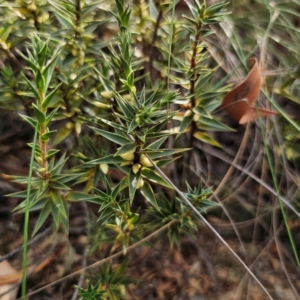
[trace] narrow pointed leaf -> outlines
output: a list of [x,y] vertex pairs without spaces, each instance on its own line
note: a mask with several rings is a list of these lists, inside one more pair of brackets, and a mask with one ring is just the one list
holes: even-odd
[[34,119],[25,115],[19,114],[23,119],[27,122],[34,128],[36,128],[36,126],[37,120]]
[[90,126],[88,126],[96,132],[103,136],[104,137],[117,144],[122,145],[129,144],[131,142],[129,138],[128,139],[120,135],[106,131]]
[[192,113],[191,115],[187,116],[184,117],[180,125],[179,131],[181,132],[183,131],[192,123],[194,114]]
[[55,95],[58,89],[60,88],[61,84],[59,84],[53,91],[48,94],[42,104],[43,109],[44,108],[48,108],[48,107],[51,102],[51,101]]
[[143,168],[142,171],[142,176],[151,181],[166,187],[173,189],[172,186],[159,175],[152,170],[148,168]]
[[83,192],[73,191],[72,191],[68,193],[66,197],[68,201],[76,202],[79,201],[85,201],[97,203],[99,204],[100,197],[95,195],[91,195]]
[[112,127],[122,131],[125,132],[127,132],[127,128],[118,124],[107,120],[103,118],[97,117],[97,119],[98,119],[102,122]]
[[136,174],[131,170],[128,177],[129,183],[129,195],[131,203],[133,202],[134,196],[139,182],[141,178],[141,170],[139,170]]
[[24,74],[24,79],[25,79],[27,83],[30,87],[35,96],[38,101],[39,103],[40,101],[40,96],[38,91],[35,85],[34,85],[29,81],[25,75]]
[[195,132],[193,136],[199,140],[203,142],[214,146],[222,148],[221,147],[221,145],[215,140],[211,137],[205,132],[203,132],[197,131],[199,132]]
[[125,153],[135,151],[136,147],[138,146],[132,143],[129,144],[126,144],[120,147],[119,150],[113,155],[115,156],[120,155],[118,156],[125,154]]
[[151,159],[155,159],[165,157],[167,156],[176,154],[191,150],[190,148],[183,148],[181,149],[167,149],[151,150],[145,149],[144,153],[148,154]]
[[39,123],[42,124],[45,122],[46,118],[43,112],[34,104],[32,104],[35,115]]
[[40,228],[43,224],[49,215],[51,211],[51,203],[50,205],[51,200],[49,199],[44,206],[40,214],[37,222],[34,229],[32,236],[34,236],[36,233]]
[[61,213],[66,217],[67,217],[67,213],[65,209],[65,205],[64,207],[63,202],[64,201],[61,196],[59,191],[54,190],[50,192],[51,197],[52,201],[52,210],[55,204],[55,206],[59,211]]
[[141,189],[141,192],[146,199],[159,211],[160,211],[160,208],[157,203],[156,198],[152,189],[151,185],[146,181],[145,180],[144,184]]
[[102,163],[109,164],[119,164],[123,162],[125,162],[125,160],[118,156],[110,155],[106,156],[105,157],[93,160],[85,164],[86,165],[91,165],[104,164]]

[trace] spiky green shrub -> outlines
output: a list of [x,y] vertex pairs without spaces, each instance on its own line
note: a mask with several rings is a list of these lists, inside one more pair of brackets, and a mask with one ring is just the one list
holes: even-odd
[[[176,196],[174,185],[161,174],[161,169],[171,174],[171,181],[177,182],[184,195],[198,212],[204,213],[206,209],[216,205],[210,199],[213,190],[202,183],[178,183],[176,172],[192,174],[187,166],[191,161],[186,153],[195,151],[195,143],[201,142],[218,147],[222,147],[212,133],[233,130],[221,122],[217,110],[224,94],[229,88],[226,82],[226,77],[212,55],[212,42],[216,38],[213,28],[219,33],[220,24],[227,15],[227,3],[219,2],[212,5],[196,0],[189,2],[175,13],[175,4],[164,1],[134,1],[128,4],[125,0],[107,1],[70,0],[66,1],[51,0],[2,2],[0,14],[3,21],[0,28],[1,55],[5,62],[1,69],[0,108],[20,112],[20,122],[27,122],[36,132],[36,140],[29,145],[33,152],[32,174],[27,177],[13,176],[13,181],[29,187],[10,196],[26,199],[15,208],[16,212],[40,211],[32,235],[41,228],[47,218],[51,218],[55,229],[69,230],[69,208],[72,203],[82,201],[98,204],[99,210],[90,221],[90,239],[92,252],[107,244],[112,251],[121,248],[125,255],[129,245],[141,239],[146,231],[150,232],[170,222],[170,226],[166,231],[171,243],[180,246],[181,234],[194,232],[201,222],[193,209]],[[87,289],[79,288],[82,299],[115,299],[121,295],[117,289],[117,296],[99,287],[111,275],[114,279],[113,270],[107,267],[109,272],[94,284],[89,283]],[[241,59],[246,66],[245,49],[238,49]],[[230,47],[235,47],[239,41],[237,37]]]

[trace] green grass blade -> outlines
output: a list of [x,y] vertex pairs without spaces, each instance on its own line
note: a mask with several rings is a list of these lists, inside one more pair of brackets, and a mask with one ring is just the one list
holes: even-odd
[[36,125],[31,156],[29,173],[28,180],[27,190],[26,207],[24,225],[24,235],[23,248],[22,269],[22,299],[25,300],[26,298],[26,279],[27,257],[27,250],[28,234],[29,212],[29,206],[31,187],[31,183],[33,168],[35,152],[38,130],[38,122]]

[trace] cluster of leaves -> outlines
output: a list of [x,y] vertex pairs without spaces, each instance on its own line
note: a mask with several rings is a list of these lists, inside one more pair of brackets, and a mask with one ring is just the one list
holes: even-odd
[[187,90],[185,96],[185,100],[176,103],[182,104],[188,110],[184,113],[178,114],[181,121],[179,131],[190,131],[192,136],[201,141],[216,146],[221,146],[218,142],[211,138],[207,131],[228,131],[231,129],[212,116],[212,113],[220,104],[218,99],[222,96],[228,87],[224,85],[220,86],[216,83],[211,82],[216,69],[210,68],[207,62],[210,55],[207,50],[208,46],[203,39],[215,33],[206,25],[211,25],[220,22],[225,14],[224,7],[227,5],[224,1],[207,8],[205,2],[201,5],[197,1],[195,6],[187,2],[193,17],[184,16],[187,22],[182,26],[190,33],[190,42],[178,54],[184,53],[184,56],[180,55],[176,55],[174,59],[176,68],[175,71],[179,76],[179,80],[183,79],[186,83],[185,87]]
[[[35,97],[36,101],[32,106],[34,117],[21,115],[38,133],[38,144],[34,143],[30,144],[34,152],[35,161],[33,167],[34,172],[37,176],[32,183],[29,206],[31,210],[41,209],[40,215],[35,227],[33,234],[37,232],[51,212],[52,214],[55,226],[57,229],[61,223],[66,232],[68,232],[68,210],[67,203],[62,195],[63,192],[69,190],[72,185],[81,181],[82,179],[76,180],[81,174],[63,175],[61,172],[67,160],[63,154],[56,164],[55,161],[55,155],[60,151],[57,149],[48,149],[49,140],[56,132],[56,130],[49,130],[50,123],[59,109],[59,106],[49,112],[50,107],[55,94],[60,86],[58,86],[48,93],[48,91],[53,72],[60,53],[59,51],[51,51],[48,46],[48,41],[42,41],[36,34],[31,38],[32,52],[27,49],[27,56],[21,53],[19,53],[29,66],[34,82],[31,82],[25,75],[24,78],[32,92],[31,97]],[[28,177],[15,176],[14,181],[21,184],[28,184]],[[22,191],[12,194],[11,196],[23,198],[27,198],[27,193]],[[20,211],[24,211],[27,203],[23,202],[14,209]],[[51,52],[51,58],[48,57]]]
[[[186,233],[189,237],[196,231],[200,222],[195,216],[191,208],[184,203],[177,197],[172,197],[170,202],[165,196],[160,196],[160,203],[162,203],[159,211],[155,210],[151,207],[149,208],[150,214],[150,218],[148,226],[151,228],[155,228],[160,225],[161,222],[165,223],[173,222],[171,226],[169,226],[168,231],[168,235],[171,245],[175,244],[180,249],[180,238],[183,233]],[[213,203],[208,199],[212,192],[212,188],[203,189],[201,185],[192,189],[188,183],[186,183],[187,187],[187,191],[184,195],[200,213],[205,213],[207,208],[218,204]]]
[[[156,7],[150,0],[148,10],[127,6],[124,0],[116,0],[115,4],[109,1],[105,6],[96,1],[75,0],[59,1],[53,0],[25,1],[2,2],[2,18],[8,13],[14,15],[0,31],[3,54],[9,63],[1,69],[0,107],[6,109],[20,109],[27,112],[21,117],[34,128],[37,134],[37,141],[29,145],[33,149],[35,159],[29,197],[26,190],[9,195],[26,199],[15,208],[19,212],[24,212],[28,202],[30,211],[41,210],[33,234],[39,230],[50,214],[57,230],[61,226],[68,233],[69,206],[74,202],[83,201],[99,204],[99,215],[91,223],[92,250],[99,249],[104,242],[110,245],[112,251],[121,246],[125,254],[130,243],[141,239],[145,229],[152,231],[168,222],[173,222],[168,231],[171,243],[180,244],[181,233],[197,229],[197,222],[193,211],[175,197],[173,186],[156,170],[170,164],[189,148],[166,147],[166,140],[173,135],[179,136],[189,130],[196,139],[215,145],[220,145],[208,135],[207,130],[230,130],[211,114],[220,104],[220,97],[228,87],[216,87],[213,78],[216,69],[208,66],[209,53],[203,39],[212,33],[207,25],[219,23],[225,13],[223,2],[209,7],[195,0],[193,5],[189,4],[190,16],[171,22],[173,27],[170,32],[170,13],[172,5],[165,1]],[[127,284],[118,274],[124,272],[125,267],[115,270],[107,267],[96,285],[88,284],[87,289],[79,289],[83,299],[119,299],[120,290],[109,285]],[[202,189],[201,184],[194,189],[188,185],[185,195],[201,213],[214,204],[207,199],[212,189]],[[54,147],[67,140],[77,148],[72,151],[70,146],[71,159]],[[155,24],[142,34],[134,28],[140,24]],[[12,176],[14,181],[23,185],[28,184],[29,177]],[[170,111],[171,104],[179,104],[188,109],[184,112]],[[167,74],[171,83],[180,87],[182,92],[171,90],[165,80]],[[180,125],[175,128],[169,128],[173,119],[181,119]],[[139,16],[141,22],[131,22],[131,13]],[[30,51],[22,42],[30,35]],[[169,70],[168,67],[170,45],[173,52]],[[159,191],[165,192],[170,197],[157,197]],[[140,201],[146,207],[141,218]],[[152,34],[153,44],[149,46],[149,38]],[[11,68],[17,60],[17,70]],[[148,72],[158,74],[156,79]],[[54,124],[58,131],[51,129]]]
[[[127,261],[125,261],[114,270],[111,265],[104,265],[100,268],[96,274],[92,276],[91,280],[87,280],[87,288],[85,289],[78,287],[81,300],[89,299],[92,300],[112,299],[110,300],[124,299],[125,294],[124,290],[125,286],[133,282],[133,281],[125,276],[124,272],[127,266]],[[94,281],[96,282],[94,285],[90,282]]]

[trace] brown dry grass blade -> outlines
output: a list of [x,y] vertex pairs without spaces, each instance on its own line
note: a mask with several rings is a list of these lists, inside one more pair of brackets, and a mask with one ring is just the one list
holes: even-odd
[[263,82],[261,74],[261,69],[258,63],[256,58],[251,58],[250,62],[253,66],[251,70],[245,79],[237,86],[226,94],[224,98],[221,106],[230,116],[241,124],[251,121],[260,116],[269,116],[277,113],[277,112],[261,109],[256,109],[253,105],[260,91]]

